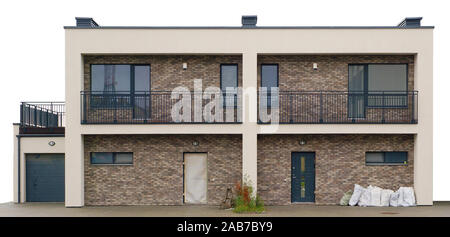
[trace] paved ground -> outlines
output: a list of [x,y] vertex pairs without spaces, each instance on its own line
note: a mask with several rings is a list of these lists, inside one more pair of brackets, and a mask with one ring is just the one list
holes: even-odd
[[0,204],[0,216],[44,216],[46,217],[57,216],[94,217],[111,216],[125,217],[132,216],[157,216],[172,217],[179,216],[184,217],[247,216],[271,216],[275,217],[282,216],[305,216],[340,217],[338,216],[353,217],[367,216],[374,217],[383,217],[390,216],[394,217],[407,216],[443,216],[450,217],[450,202],[435,202],[434,206],[406,207],[353,207],[331,206],[300,205],[282,206],[268,206],[266,212],[259,214],[236,214],[229,210],[222,210],[215,206],[124,206],[69,208],[65,208],[63,204],[59,203],[32,203],[22,204],[6,203]]

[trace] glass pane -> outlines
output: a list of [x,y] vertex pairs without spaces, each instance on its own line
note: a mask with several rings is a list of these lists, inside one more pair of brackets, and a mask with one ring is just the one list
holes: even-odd
[[350,65],[349,68],[349,91],[353,91],[362,92],[364,91],[364,66],[362,65]]
[[305,157],[302,156],[301,159],[301,172],[305,172]]
[[235,88],[238,86],[237,79],[238,68],[237,65],[221,65],[221,88],[222,92],[225,92],[227,87],[231,87]]
[[276,65],[262,65],[261,76],[261,87],[267,87],[268,92],[270,92],[270,88],[273,87],[277,87],[278,85],[278,66]]
[[349,94],[348,101],[349,105],[348,110],[348,118],[365,118],[365,97],[364,93],[365,87],[365,65],[350,65],[349,68]]
[[385,155],[385,162],[388,163],[403,163],[407,162],[407,152],[386,152]]
[[134,112],[133,114],[135,119],[148,119],[150,116],[150,94],[147,92],[150,92],[151,81],[150,80],[150,66],[146,65],[140,66],[134,66],[134,88],[135,92],[134,101]]
[[143,91],[150,91],[150,66],[135,66],[134,68],[135,84],[135,88],[134,88],[136,92]]
[[116,153],[115,156],[115,164],[132,164],[133,162],[133,153]]
[[383,163],[384,161],[384,153],[382,152],[367,152],[366,155],[366,163]]
[[301,198],[305,198],[306,188],[305,182],[305,178],[303,175],[301,178],[301,191],[300,196]]
[[92,65],[91,70],[91,91],[109,92],[124,91],[130,91],[130,87],[131,83],[130,78],[130,65]]
[[407,91],[407,65],[405,64],[386,65],[380,64],[381,65],[374,64],[368,65],[368,76],[369,78],[368,83],[368,87],[369,91],[395,91],[399,92]]
[[94,152],[92,153],[91,154],[91,164],[112,164],[113,162],[113,153],[107,152]]
[[[278,97],[276,97],[276,95],[271,96],[271,88],[274,87],[278,87],[278,65],[261,65],[262,69],[261,70],[261,87],[263,87],[267,88],[267,106],[270,107],[272,106],[272,100],[276,101],[273,105],[276,106],[278,103]],[[263,96],[262,99],[264,99]]]

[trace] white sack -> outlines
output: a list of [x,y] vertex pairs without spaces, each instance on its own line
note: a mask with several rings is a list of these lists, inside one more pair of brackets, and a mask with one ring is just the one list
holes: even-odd
[[351,191],[353,190],[350,190],[345,193],[344,194],[340,201],[340,205],[343,206],[347,206],[349,205],[349,201],[351,197],[353,192]]
[[415,206],[415,200],[414,191],[412,187],[400,187],[398,191],[399,193],[399,197],[398,206],[405,207],[411,206]]
[[382,206],[386,207],[390,205],[390,198],[392,193],[393,195],[393,191],[388,189],[383,189],[381,192],[381,206]]
[[372,186],[370,191],[371,199],[370,197],[370,202],[369,206],[377,206],[377,207],[381,206],[381,193],[382,189],[378,187],[374,186]]
[[371,199],[371,191],[372,187],[370,185],[367,189],[363,189],[361,196],[358,202],[358,206],[369,206]]
[[364,189],[363,187],[357,184],[354,185],[354,190],[349,202],[350,207],[351,206],[355,206],[358,202]]
[[399,195],[399,191],[395,191],[397,192],[393,192],[390,197],[390,206],[397,207],[398,205]]

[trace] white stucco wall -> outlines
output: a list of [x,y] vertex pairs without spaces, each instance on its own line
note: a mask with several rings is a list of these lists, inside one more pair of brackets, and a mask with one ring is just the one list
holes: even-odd
[[[64,154],[65,152],[65,141],[64,137],[21,137],[20,140],[20,201],[21,203],[25,202],[26,198],[26,154],[37,154],[50,153],[57,154],[55,153]],[[17,136],[19,131],[18,125],[14,125],[14,165],[13,169],[14,179],[13,178],[14,186],[14,194],[13,199],[16,203],[19,201],[18,196],[18,156],[17,158],[18,150],[18,140]],[[55,145],[51,147],[48,143],[51,141],[55,141]]]

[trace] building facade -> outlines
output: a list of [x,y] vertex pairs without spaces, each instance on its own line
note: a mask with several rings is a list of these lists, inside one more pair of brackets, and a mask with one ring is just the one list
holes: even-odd
[[[90,18],[77,18],[77,26],[66,26],[66,103],[21,103],[21,122],[14,125],[15,153],[15,202],[64,201],[67,207],[79,207],[87,205],[176,205],[199,204],[219,205],[225,198],[226,190],[242,180],[249,182],[267,205],[288,205],[299,202],[326,205],[337,204],[344,193],[353,188],[353,184],[372,185],[393,189],[403,186],[414,187],[418,205],[432,205],[432,176],[433,138],[432,133],[433,27],[419,25],[421,18],[407,18],[395,27],[256,27],[256,16],[243,16],[242,27],[126,27],[100,26]],[[178,110],[173,109],[177,104],[185,106]],[[227,94],[226,88],[238,89]]]

